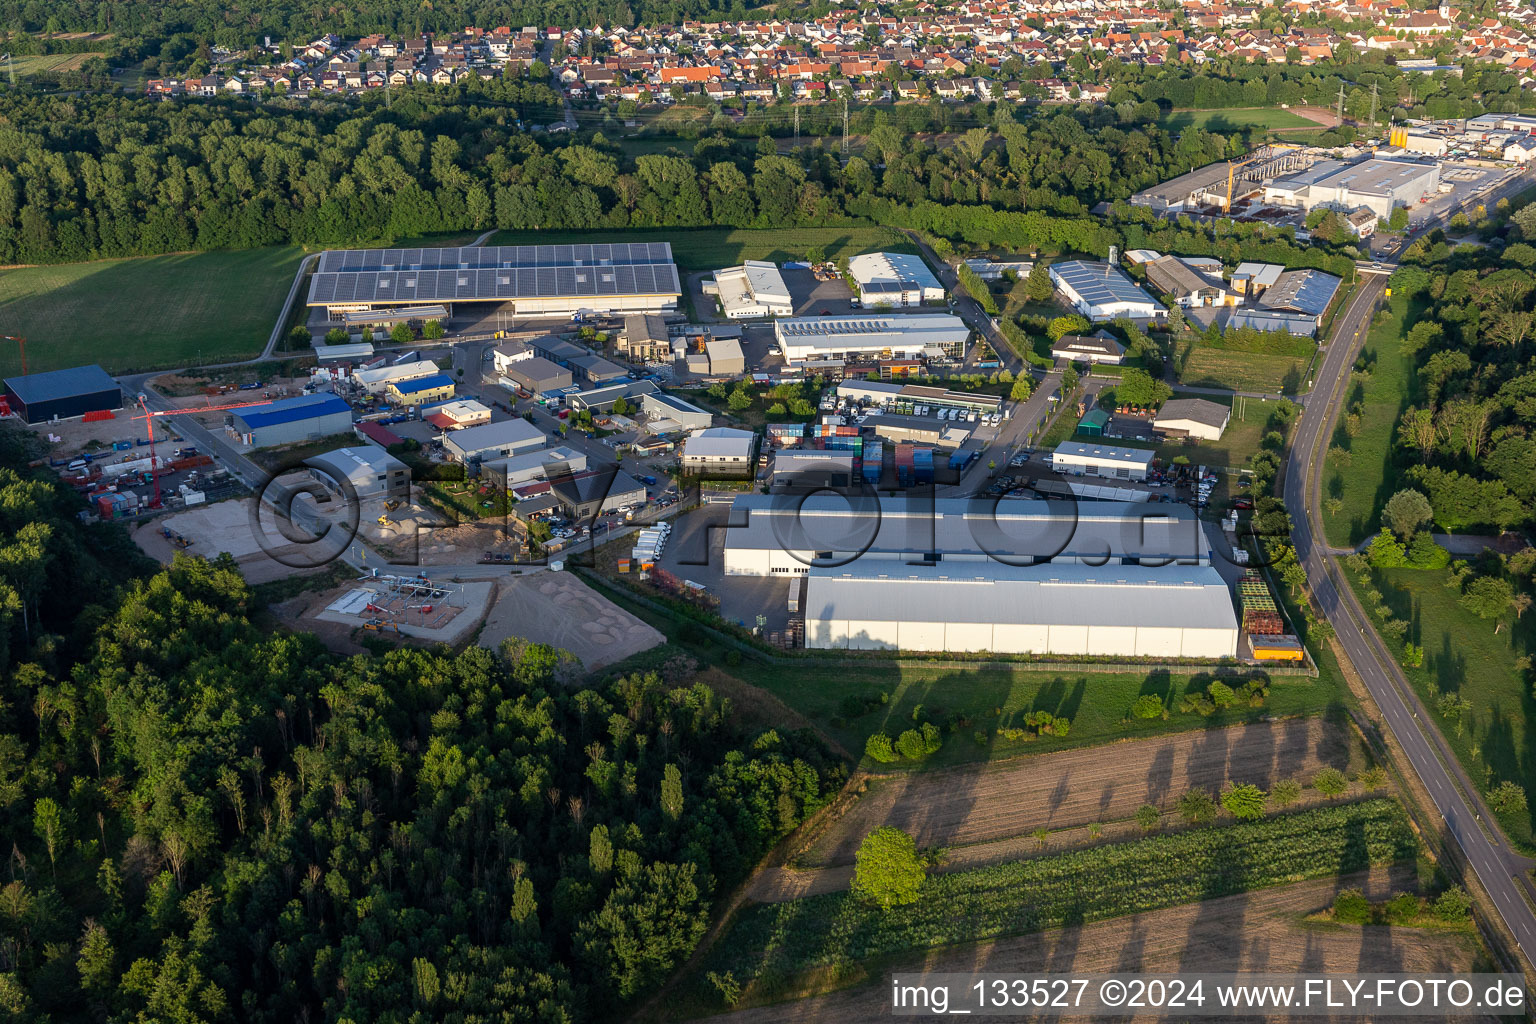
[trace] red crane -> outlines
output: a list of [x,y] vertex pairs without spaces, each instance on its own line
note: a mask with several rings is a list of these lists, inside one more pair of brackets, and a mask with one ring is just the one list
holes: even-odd
[[150,452],[154,492],[151,508],[160,508],[162,504],[153,428],[154,418],[161,417],[244,408],[261,405],[269,404],[269,400],[219,405],[194,406],[182,408],[161,410],[150,410],[147,406],[147,396],[141,392],[137,397],[138,404],[145,415],[132,418],[146,420]]
[[28,370],[25,353],[26,338],[24,336],[0,335],[0,341],[13,341],[19,344],[21,367],[23,376],[28,375]]

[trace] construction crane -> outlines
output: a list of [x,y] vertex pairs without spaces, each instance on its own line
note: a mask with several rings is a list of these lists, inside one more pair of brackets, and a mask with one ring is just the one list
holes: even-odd
[[1235,172],[1239,169],[1255,162],[1260,158],[1256,156],[1239,162],[1229,162],[1226,194],[1223,209],[1223,213],[1230,213],[1234,194]]
[[154,492],[150,508],[160,508],[162,503],[153,424],[155,418],[185,414],[236,409],[268,404],[267,400],[221,405],[196,406],[176,409],[151,410],[147,407],[147,395],[141,392],[137,397],[137,402],[144,415],[132,419],[145,419],[147,427]]
[[24,336],[0,335],[0,341],[13,341],[17,343],[19,347],[22,373],[24,376],[28,374],[28,370],[25,352],[26,339]]

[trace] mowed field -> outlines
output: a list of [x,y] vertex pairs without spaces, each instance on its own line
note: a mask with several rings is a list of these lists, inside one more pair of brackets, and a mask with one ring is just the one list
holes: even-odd
[[1224,387],[1239,391],[1292,394],[1304,386],[1307,360],[1286,356],[1226,350],[1196,344],[1184,364],[1180,376],[1180,383],[1187,386]]
[[[18,56],[14,58],[14,73],[18,79],[29,77],[39,74],[65,72],[81,68],[89,59],[106,56],[100,52],[85,52],[43,55]],[[0,68],[0,74],[5,74],[4,70]]]
[[[836,992],[709,1017],[711,1024],[861,1024],[891,1020],[889,973],[902,971],[971,973],[1169,973],[1178,971],[1331,972],[1467,972],[1482,966],[1486,957],[1472,932],[1332,925],[1304,921],[1306,916],[1329,906],[1339,889],[1360,887],[1371,900],[1382,900],[1396,892],[1417,890],[1417,880],[1411,867],[1397,865],[1339,877],[1307,881],[1109,920],[915,954],[869,967],[863,983]],[[1086,1018],[1066,1016],[1051,1020],[1072,1021]]]
[[866,793],[843,815],[818,834],[797,860],[797,866],[850,865],[862,839],[879,826],[896,826],[912,835],[919,849],[986,844],[1044,827],[1054,830],[1131,818],[1144,803],[1172,811],[1179,797],[1194,787],[1216,793],[1226,781],[1255,784],[1267,791],[1277,781],[1293,777],[1304,784],[1322,766],[1348,771],[1365,767],[1365,756],[1342,726],[1314,717],[1259,723],[1131,741],[1099,747],[1019,758],[994,764],[872,780]]
[[[280,247],[251,250],[182,254],[0,271],[0,333],[26,336],[29,369],[34,372],[95,362],[114,373],[237,360],[259,355],[278,316],[302,253],[295,247]],[[0,369],[5,376],[20,373],[20,360],[13,344],[0,349]]]
[[1276,131],[1321,128],[1318,123],[1284,109],[1274,108],[1234,108],[1205,110],[1174,110],[1159,121],[1160,126],[1170,131],[1180,131],[1193,127],[1214,132],[1228,132],[1254,128]]
[[820,249],[827,259],[834,260],[868,251],[917,252],[914,244],[904,235],[892,228],[864,226],[825,228],[798,228],[779,230],[735,229],[663,229],[576,231],[501,231],[487,242],[493,245],[524,245],[625,242],[670,242],[679,268],[685,271],[711,270],[742,263],[746,258],[779,262],[804,259],[811,250]]

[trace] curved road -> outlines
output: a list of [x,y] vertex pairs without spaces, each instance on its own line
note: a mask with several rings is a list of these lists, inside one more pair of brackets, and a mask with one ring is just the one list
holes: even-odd
[[1420,703],[1345,584],[1323,540],[1318,514],[1322,450],[1336,420],[1351,366],[1363,344],[1373,314],[1388,282],[1386,277],[1371,276],[1341,317],[1318,376],[1318,387],[1330,389],[1304,409],[1285,474],[1282,498],[1293,519],[1293,542],[1319,609],[1336,628],[1338,640],[1411,764],[1420,777],[1444,823],[1528,961],[1536,954],[1536,915],[1526,901],[1517,877],[1530,864],[1485,832],[1480,817],[1485,808],[1464,777]]

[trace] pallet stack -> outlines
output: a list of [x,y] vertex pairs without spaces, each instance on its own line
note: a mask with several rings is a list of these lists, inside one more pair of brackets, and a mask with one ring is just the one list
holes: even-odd
[[1244,575],[1237,585],[1242,614],[1243,629],[1250,634],[1271,635],[1285,634],[1284,623],[1267,584],[1258,573],[1249,570]]

